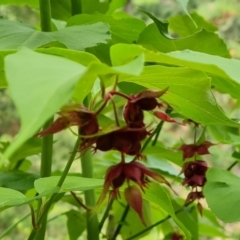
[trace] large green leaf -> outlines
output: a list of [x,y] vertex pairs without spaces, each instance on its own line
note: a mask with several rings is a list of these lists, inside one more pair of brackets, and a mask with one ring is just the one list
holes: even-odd
[[22,205],[27,204],[33,201],[41,198],[47,196],[51,195],[54,193],[60,192],[58,191],[61,190],[57,187],[55,187],[46,191],[41,194],[40,194],[35,197],[30,197],[28,198],[20,192],[12,189],[0,187],[0,209],[3,208],[9,207],[18,206]]
[[12,171],[4,172],[0,172],[0,185],[3,187],[9,188],[20,191],[25,191],[30,189],[34,187],[34,184],[33,184],[36,179],[39,178],[37,175],[25,172],[13,170]]
[[16,106],[21,119],[21,129],[16,139],[6,152],[6,157],[10,157],[19,147],[41,127],[46,120],[59,110],[59,108],[68,102],[72,95],[74,90],[74,86],[86,70],[84,66],[69,60],[58,57],[34,52],[27,49],[22,49],[22,50],[5,58],[6,74],[9,85],[9,90],[12,98]]
[[171,29],[181,37],[185,37],[193,34],[196,32],[200,31],[202,28],[207,30],[208,31],[213,32],[217,31],[217,27],[210,22],[206,21],[203,17],[199,15],[195,12],[191,13],[191,16],[194,20],[197,25],[197,28],[194,24],[189,18],[187,15],[180,15],[174,16],[169,19],[169,28]]
[[216,55],[224,57],[228,57],[230,56],[227,48],[225,44],[221,38],[216,34],[203,29],[187,37],[176,39],[169,39],[162,35],[159,30],[155,24],[151,24],[145,28],[139,37],[138,43],[150,50],[158,51],[163,52],[169,52],[179,50],[183,50],[187,49],[200,52],[207,53],[212,55]]
[[[192,206],[191,207],[189,206],[188,208],[184,208],[183,211],[179,212],[177,215],[178,219],[182,222],[189,231],[191,234],[191,239],[193,240],[197,240],[199,239],[198,228],[198,212],[196,207]],[[179,210],[182,206],[178,204],[174,201],[172,201],[175,211]]]
[[[103,182],[105,182],[101,179],[85,178],[82,177],[68,176],[65,180],[61,188],[62,192],[73,191],[84,191],[93,189],[100,188],[103,186]],[[42,193],[55,187],[57,184],[60,177],[56,176],[52,176],[50,177],[43,178],[37,179],[34,183],[34,185],[38,193]]]
[[142,21],[138,19],[134,18],[128,18],[116,19],[109,15],[105,15],[97,13],[97,14],[90,15],[86,14],[77,15],[70,18],[67,23],[67,26],[81,25],[86,24],[92,24],[100,21],[101,22],[108,24],[110,27],[110,31],[112,36],[112,40],[114,43],[121,42],[131,43],[138,40],[138,37],[140,33],[145,27],[145,23]]
[[69,240],[76,240],[80,238],[78,237],[82,234],[86,227],[86,214],[82,214],[78,211],[74,210],[69,210],[71,211],[66,212],[67,220],[67,225]]
[[207,182],[204,188],[204,195],[207,201],[208,205],[215,215],[220,219],[225,222],[240,222],[240,210],[239,206],[240,202],[240,197],[239,193],[240,187],[240,178],[226,170],[218,169],[214,168],[210,168],[207,172]]
[[[25,49],[14,54],[6,57],[6,74],[9,84],[9,88],[12,98],[16,105],[21,119],[22,125],[20,132],[13,144],[6,150],[6,157],[10,158],[13,153],[30,137],[36,132],[49,117],[59,110],[60,107],[67,103],[72,96],[77,102],[81,102],[84,98],[91,90],[97,75],[117,74],[124,73],[138,75],[142,72],[144,60],[143,54],[138,57],[131,62],[121,66],[110,67],[100,63],[93,57],[89,54],[75,54],[71,51],[57,50],[53,53],[59,52],[59,55],[66,56],[68,53],[68,58],[73,59],[77,59],[81,55],[85,64],[90,66],[86,73],[86,68],[79,64],[56,56],[52,56],[45,54],[38,53]],[[36,104],[28,104],[31,102]],[[31,65],[31,68],[27,67]]]
[[240,77],[236,69],[240,69],[240,61],[235,59],[228,59],[217,56],[213,56],[208,54],[187,50],[183,51],[177,51],[165,54],[165,53],[149,51],[141,47],[136,45],[121,44],[117,44],[112,47],[112,51],[118,52],[119,54],[123,52],[134,52],[139,54],[143,52],[145,53],[145,61],[149,62],[153,62],[174,65],[179,66],[183,66],[198,70],[203,71],[211,75],[212,79],[212,83],[215,87],[217,89],[230,94],[233,97],[240,100],[240,94],[239,96],[240,88]]
[[25,202],[26,198],[26,196],[22,194],[22,193],[12,189],[4,188],[0,187],[0,208],[7,207],[11,206],[20,205]]
[[158,184],[151,183],[150,187],[147,189],[145,194],[143,194],[143,198],[159,206],[160,207],[169,214],[176,223],[182,230],[185,234],[187,239],[191,239],[191,236],[189,232],[182,222],[179,220],[175,213],[174,209],[170,200],[167,194],[162,186]]
[[57,41],[63,44],[68,48],[79,50],[82,50],[89,47],[95,46],[100,43],[106,43],[110,39],[109,28],[106,24],[100,22],[89,25],[77,26],[70,27],[61,29],[57,31],[53,32],[44,32],[38,31],[31,27],[18,22],[10,21],[2,19],[0,22],[0,28],[2,29],[0,35],[0,49],[18,49],[25,46],[26,47],[33,49],[37,48],[48,43]]
[[237,126],[237,124],[226,117],[217,105],[215,99],[210,90],[211,85],[210,80],[207,75],[202,72],[194,70],[187,68],[181,68],[157,66],[146,66],[143,72],[140,76],[134,77],[124,76],[120,77],[119,81],[132,82],[142,85],[150,89],[157,89],[161,90],[169,86],[167,93],[163,95],[162,99],[168,103],[179,113],[188,118],[192,119],[197,122],[204,124],[215,124],[222,125]]

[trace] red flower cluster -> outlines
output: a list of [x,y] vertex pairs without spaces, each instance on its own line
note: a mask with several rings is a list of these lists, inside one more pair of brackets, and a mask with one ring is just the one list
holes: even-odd
[[[183,160],[195,156],[195,160],[190,162],[187,162],[184,164],[181,172],[183,173],[185,178],[184,179],[182,184],[188,186],[192,188],[192,190],[188,195],[185,204],[195,200],[198,200],[205,197],[204,196],[202,190],[199,191],[198,188],[200,187],[202,188],[206,182],[206,172],[208,168],[206,161],[200,160],[196,160],[196,156],[198,155],[202,155],[209,154],[208,148],[214,144],[211,143],[207,141],[205,141],[200,144],[184,144],[178,149],[182,151],[183,151]],[[202,207],[200,203],[198,202],[197,206],[200,213],[201,215],[202,213]]]
[[[137,94],[128,96],[122,93],[115,91],[111,91],[106,94],[104,102],[98,111],[93,112],[85,107],[77,105],[73,105],[63,108],[59,113],[60,116],[52,125],[38,133],[37,136],[43,136],[55,133],[72,126],[79,126],[79,135],[82,139],[79,150],[82,153],[93,147],[94,151],[100,150],[103,151],[116,150],[121,152],[122,159],[120,163],[109,168],[106,173],[105,179],[104,188],[98,203],[100,204],[105,198],[109,190],[111,189],[110,198],[114,198],[120,196],[119,189],[126,181],[128,185],[124,192],[126,200],[131,207],[136,211],[145,225],[142,212],[142,196],[141,191],[144,192],[144,188],[148,186],[148,176],[160,183],[164,183],[170,187],[170,184],[166,181],[164,177],[150,170],[142,164],[136,161],[138,158],[142,157],[141,152],[141,143],[147,136],[151,134],[146,128],[144,121],[144,111],[152,111],[156,117],[162,120],[170,122],[177,122],[164,112],[159,111],[153,111],[157,108],[163,107],[163,104],[158,102],[157,99],[167,92],[167,88],[162,91],[146,90],[142,91]],[[114,95],[118,95],[128,100],[123,110],[123,117],[127,126],[120,127],[114,101],[113,108],[116,120],[116,124],[110,132],[106,132],[99,127],[97,116],[102,111],[109,101],[113,101]],[[135,156],[133,161],[129,163],[125,163],[125,154]]]
[[[154,172],[150,170],[145,166],[138,162],[134,161],[129,163],[121,162],[119,164],[112,166],[108,169],[106,173],[105,178],[104,188],[99,200],[99,204],[104,200],[111,186],[112,189],[110,195],[110,199],[120,196],[119,192],[119,188],[123,185],[126,180],[128,186],[125,190],[124,195],[125,193],[125,198],[128,203],[138,214],[144,224],[145,224],[142,211],[142,198],[140,188],[144,193],[144,187],[148,186],[149,181],[147,177],[149,177],[155,180],[160,183],[164,183],[170,187],[170,185],[164,177],[159,174]],[[130,185],[131,181],[138,185]]]

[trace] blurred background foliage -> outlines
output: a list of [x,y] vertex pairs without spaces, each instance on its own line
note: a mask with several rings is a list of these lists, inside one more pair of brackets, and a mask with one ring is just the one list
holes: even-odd
[[[240,47],[239,43],[240,35],[240,14],[240,0],[211,0],[190,0],[188,8],[191,13],[196,12],[218,28],[218,34],[223,38],[227,45],[230,53],[233,58],[240,59]],[[169,20],[171,25],[171,19],[179,15],[184,14],[182,9],[175,0],[132,0],[127,2],[124,11],[139,18],[143,19],[148,23],[151,21],[145,15],[139,12],[138,8],[142,8],[150,12],[158,18]],[[65,223],[67,220],[69,225],[73,224],[71,216],[76,216],[76,218],[81,218],[82,213],[77,212],[73,205],[70,197],[66,196],[60,204],[56,204],[50,214],[50,220],[47,233],[47,240],[57,239],[62,240],[69,239]],[[8,94],[7,90],[1,88],[0,93],[0,142],[11,140],[17,133],[20,127],[20,123],[14,106]],[[38,9],[34,10],[27,6],[2,5],[2,7],[0,2],[0,17],[11,20],[23,22],[35,27],[39,28],[39,14]],[[53,167],[53,174],[58,174],[65,164],[65,159],[67,159],[76,138],[69,132],[63,132],[56,135],[55,137]],[[165,124],[164,129],[161,134],[161,141],[168,147],[179,146],[181,138],[185,143],[191,143],[193,138],[191,129],[184,129],[178,126],[169,124]],[[213,166],[225,168],[235,159],[230,155],[236,150],[234,146],[222,145],[221,146],[211,148],[212,155],[206,158]],[[0,232],[4,231],[13,223],[18,221],[29,212],[28,206],[22,206],[17,208],[10,208],[0,213]],[[102,178],[107,167],[118,160],[114,154],[108,155],[95,154],[95,177]],[[214,93],[220,106],[232,117],[237,117],[239,112],[234,110],[238,105],[235,101],[231,99],[225,94]],[[22,222],[6,237],[4,237],[5,240],[16,239],[26,239],[29,233],[31,227],[30,218]],[[38,155],[28,159],[32,163],[26,167],[33,173],[38,174],[40,161]],[[233,236],[240,236],[239,224],[225,224],[224,226],[227,232]],[[167,171],[176,176],[180,168],[170,165],[164,166]],[[77,173],[81,172],[79,161],[75,160],[70,172]],[[216,129],[209,127],[208,138],[216,142]],[[208,236],[200,239],[222,239],[222,237],[215,238]],[[154,166],[154,158],[151,158],[150,165]],[[121,204],[116,204],[113,208],[121,208]],[[71,203],[72,212],[66,212],[69,208]],[[239,172],[240,168],[235,168],[235,172]],[[176,188],[183,189],[177,183]],[[168,228],[167,221],[163,227]],[[229,128],[229,132],[234,131],[238,131]],[[84,239],[84,234],[83,236],[78,239]],[[236,147],[240,144],[236,142]],[[206,218],[200,221],[206,221]],[[222,151],[218,151],[220,147]],[[180,190],[185,194],[184,190]],[[159,219],[158,215],[155,219]],[[203,229],[202,231],[208,231]]]

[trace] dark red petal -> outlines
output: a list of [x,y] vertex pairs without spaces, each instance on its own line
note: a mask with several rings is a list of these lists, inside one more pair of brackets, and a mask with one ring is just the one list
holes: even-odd
[[154,109],[158,106],[158,103],[156,99],[154,98],[143,98],[139,100],[138,99],[137,104],[140,108],[141,109],[146,111],[150,111]]
[[154,115],[158,118],[163,121],[169,122],[176,123],[180,125],[185,125],[185,124],[178,122],[172,118],[167,114],[165,112],[159,111],[154,111]]
[[183,182],[183,185],[187,185],[192,187],[201,186],[201,187],[205,184],[206,180],[206,177],[202,175],[195,175],[190,178],[186,178]]
[[113,134],[109,133],[111,134],[108,134],[98,137],[96,143],[96,149],[98,149],[102,151],[108,151],[112,149],[113,147],[113,142],[114,138]]
[[127,180],[130,180],[135,181],[142,189],[145,186],[144,175],[141,169],[142,168],[140,168],[133,163],[129,163],[124,165],[123,170]]
[[200,155],[210,154],[210,151],[209,153],[208,148],[214,145],[215,144],[210,143],[212,142],[206,141],[202,143],[198,146],[197,151],[197,153]]
[[190,158],[194,156],[196,154],[197,146],[193,144],[184,144],[179,148],[177,149],[183,151],[183,160],[187,159],[185,158]]
[[134,123],[142,123],[144,118],[144,116],[143,112],[139,106],[135,103],[128,102],[125,106],[123,110],[123,115],[124,119],[127,124]]
[[53,134],[61,131],[65,129],[69,126],[69,120],[65,117],[61,117],[57,119],[56,119],[49,127],[43,130],[36,134],[36,136],[42,137],[49,134]]
[[136,211],[136,212],[140,218],[143,224],[146,226],[146,224],[144,220],[142,208],[142,198],[141,193],[138,187],[134,185],[133,186],[129,186],[129,187],[125,189],[124,194],[125,194],[125,198],[127,202],[132,209]]

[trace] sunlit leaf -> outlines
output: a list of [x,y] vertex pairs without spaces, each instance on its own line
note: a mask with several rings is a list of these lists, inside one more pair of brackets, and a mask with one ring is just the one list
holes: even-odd
[[[65,180],[61,188],[62,191],[84,191],[97,188],[101,188],[103,185],[103,181],[102,179],[84,178],[80,177],[68,176]],[[51,176],[53,177],[41,178],[39,179],[34,182],[34,185],[38,193],[42,193],[55,187],[57,184],[60,177],[56,176]]]
[[79,64],[69,60],[58,57],[34,52],[27,49],[22,49],[22,50],[5,58],[6,74],[9,86],[9,90],[12,98],[16,106],[21,119],[21,129],[16,139],[13,143],[7,150],[5,156],[10,157],[28,138],[33,136],[36,131],[40,128],[47,119],[60,109],[59,108],[68,102],[72,95],[74,90],[74,86],[86,70],[86,68]]

